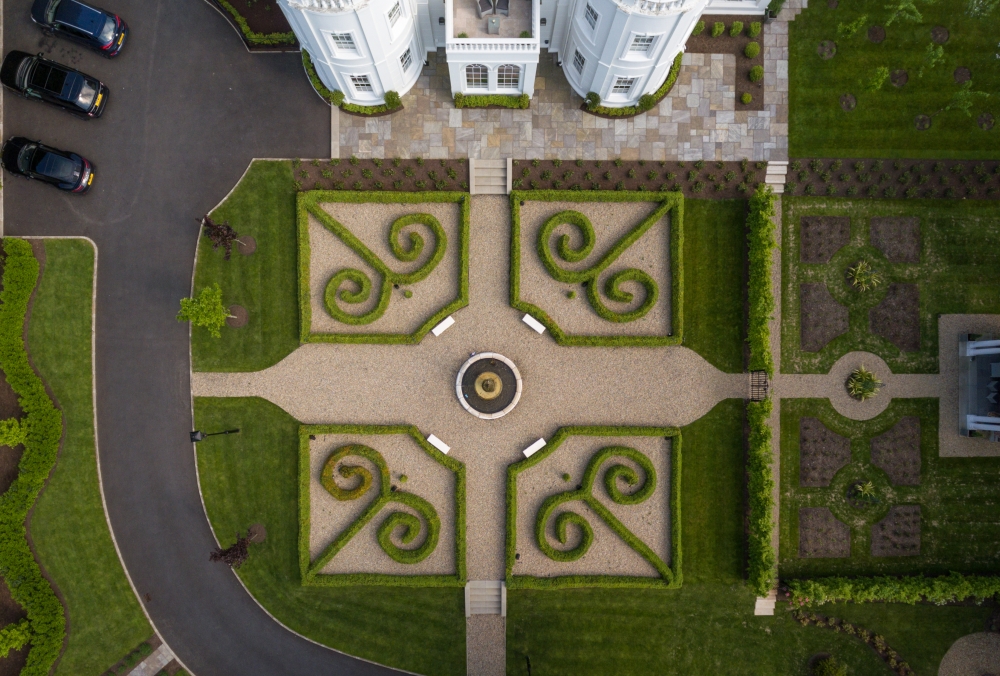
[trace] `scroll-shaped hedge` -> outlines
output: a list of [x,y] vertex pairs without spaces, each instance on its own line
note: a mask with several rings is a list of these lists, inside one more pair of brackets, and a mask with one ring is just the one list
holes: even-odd
[[[536,542],[541,551],[552,560],[563,562],[575,561],[585,555],[593,541],[593,530],[584,517],[571,511],[555,514],[556,510],[567,503],[579,501],[585,504],[596,514],[627,544],[651,564],[664,579],[671,579],[673,574],[669,566],[647,545],[635,535],[599,500],[593,494],[593,486],[603,465],[614,458],[623,458],[633,461],[642,471],[642,476],[631,466],[620,462],[612,464],[604,470],[602,480],[610,500],[620,505],[637,505],[648,499],[656,489],[657,479],[655,468],[649,458],[634,448],[623,446],[608,446],[596,452],[589,462],[580,488],[550,496],[542,504],[537,514],[535,528]],[[571,526],[581,531],[580,543],[569,549],[557,549],[548,542],[546,526],[555,515],[556,538],[562,546],[569,541]],[[619,479],[634,490],[626,493],[619,488]]]
[[[363,444],[348,444],[333,451],[325,463],[321,472],[321,484],[338,501],[351,501],[362,498],[369,492],[374,481],[371,470],[362,462],[347,463],[351,457],[366,460],[374,466],[379,475],[379,493],[354,523],[338,536],[309,567],[309,574],[316,574],[370,521],[391,503],[398,503],[418,513],[419,517],[405,510],[391,511],[378,527],[377,540],[386,554],[399,563],[414,564],[422,561],[433,552],[438,543],[441,525],[436,510],[429,502],[411,493],[391,490],[389,470],[385,461],[378,451]],[[391,539],[395,532],[404,546],[413,543],[425,531],[425,537],[418,547],[410,549],[397,546]],[[337,476],[352,483],[349,487],[340,486]]]
[[[547,219],[540,230],[537,242],[539,256],[552,278],[563,283],[586,285],[588,299],[597,314],[605,320],[615,322],[630,322],[645,316],[656,303],[659,292],[655,279],[637,268],[628,268],[617,271],[607,278],[603,286],[598,281],[598,277],[605,271],[633,244],[664,216],[670,207],[664,202],[625,235],[601,258],[589,267],[581,270],[571,270],[560,266],[556,256],[567,263],[577,263],[583,261],[592,253],[596,239],[592,223],[583,213],[570,210],[561,211]],[[609,309],[600,298],[602,288],[605,295],[616,303],[632,303],[635,295],[618,287],[625,282],[636,282],[643,287],[645,295],[639,306],[627,312],[619,312]],[[559,235],[555,240],[555,256],[552,252],[553,233],[560,225],[571,225],[579,232],[583,240],[579,247],[573,248],[569,234]]]
[[[338,303],[360,304],[370,300],[373,282],[365,272],[352,268],[344,268],[335,273],[328,282],[324,294],[325,307],[332,317],[343,323],[351,325],[363,325],[372,323],[381,317],[387,309],[394,284],[412,284],[423,280],[430,274],[445,255],[447,244],[447,237],[439,221],[433,215],[418,213],[406,215],[395,220],[390,227],[388,242],[394,257],[402,262],[412,262],[418,259],[425,246],[424,238],[416,231],[404,232],[404,228],[417,224],[427,227],[434,234],[434,249],[431,255],[420,267],[408,273],[398,273],[391,270],[385,263],[346,228],[320,208],[310,208],[309,212],[371,266],[381,278],[378,300],[374,308],[361,315],[351,314],[342,309]],[[408,234],[408,244],[400,243],[400,235]],[[354,289],[344,288],[345,284],[354,285]]]
[[27,543],[25,523],[28,511],[34,503],[55,463],[62,431],[62,416],[46,393],[44,384],[29,364],[22,336],[29,298],[38,278],[39,266],[28,243],[21,239],[5,238],[2,243],[6,254],[3,272],[3,288],[0,292],[0,365],[24,412],[23,424],[27,430],[17,478],[0,498],[0,573],[8,584],[12,597],[25,609],[30,629],[30,649],[22,675],[42,676],[48,673],[59,655],[65,634],[65,619],[62,607],[48,582],[44,579]]

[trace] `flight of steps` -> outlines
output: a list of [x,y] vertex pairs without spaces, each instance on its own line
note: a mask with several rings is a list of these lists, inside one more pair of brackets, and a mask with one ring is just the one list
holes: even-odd
[[505,583],[501,581],[471,581],[466,584],[465,591],[466,613],[467,618],[473,615],[495,615],[506,616],[506,592]]
[[762,616],[766,615],[771,616],[775,615],[775,610],[777,593],[777,589],[772,589],[766,597],[757,597],[754,610],[754,615],[758,616]]
[[788,168],[788,161],[768,161],[765,177],[765,184],[769,185],[773,190],[775,194],[783,194]]
[[509,194],[511,189],[512,163],[511,158],[494,160],[469,159],[470,189],[470,194]]

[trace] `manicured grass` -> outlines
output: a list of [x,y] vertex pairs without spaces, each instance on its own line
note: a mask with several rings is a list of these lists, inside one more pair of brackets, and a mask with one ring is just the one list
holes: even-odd
[[[784,400],[781,406],[781,498],[779,571],[783,578],[837,575],[930,574],[954,571],[965,573],[993,573],[1000,565],[1000,485],[997,481],[997,460],[992,458],[943,458],[938,455],[938,399],[894,399],[885,413],[867,421],[852,421],[837,414],[827,400],[811,399]],[[829,488],[806,488],[799,486],[799,420],[806,416],[819,418],[831,431],[851,438],[852,464],[839,471]],[[921,427],[921,482],[919,486],[892,486],[870,463],[870,439],[891,428],[903,416],[919,416]],[[809,506],[829,506],[842,521],[863,520],[853,527],[850,558],[798,558],[798,509]],[[870,525],[881,518],[889,505],[919,504],[921,508],[921,547],[919,556],[875,557],[870,556]],[[847,505],[843,497],[850,477],[872,476],[883,509],[858,510]]]
[[[825,2],[812,3],[789,26],[789,141],[791,157],[995,158],[1000,147],[1000,125],[983,132],[975,122],[984,111],[1000,118],[1000,101],[994,93],[1000,88],[1000,72],[996,67],[996,11],[987,17],[973,18],[965,12],[967,2],[916,3],[924,19],[919,24],[898,20],[886,28],[886,40],[876,45],[865,37],[869,25],[884,25],[890,14],[883,0],[860,0],[830,9]],[[917,132],[913,121],[917,114],[931,115],[945,107],[959,89],[952,74],[958,66],[971,69],[973,90],[993,94],[975,99],[969,117],[955,109],[933,116],[932,128]],[[944,46],[944,63],[919,75],[927,47],[931,44],[931,28],[939,24],[948,28],[951,37]],[[879,66],[908,71],[908,83],[898,89],[887,81],[878,92],[867,92],[864,85]],[[838,23],[848,24],[865,14],[869,18],[854,37],[838,36]],[[816,50],[823,40],[835,40],[838,49],[832,59],[822,60]],[[845,92],[855,95],[858,106],[851,112],[843,111],[838,100]]]
[[[1000,276],[1000,252],[995,245],[1000,239],[1000,204],[965,200],[877,201],[787,197],[783,200],[782,271],[782,373],[826,373],[837,359],[850,351],[861,350],[879,354],[895,373],[938,371],[938,314],[1000,313],[1000,297],[993,282]],[[869,330],[868,309],[879,300],[891,282],[916,283],[920,290],[920,351],[906,353]],[[799,285],[806,282],[825,282],[834,298],[849,306],[850,331],[830,341],[820,352],[812,353],[801,351]],[[919,217],[923,247],[920,264],[888,264],[879,250],[869,245],[869,219],[874,216]],[[811,215],[847,216],[851,218],[851,242],[826,265],[807,265],[800,262],[799,242],[800,218]],[[885,279],[881,287],[863,295],[847,286],[843,272],[863,257],[873,260]]]
[[64,416],[65,433],[55,469],[36,504],[29,528],[41,563],[48,572],[65,600],[68,623],[68,642],[54,673],[69,675],[101,673],[153,633],[120,565],[107,525],[98,482],[93,415],[91,355],[91,330],[94,251],[90,243],[80,240],[46,240],[46,260],[30,318],[27,348],[34,364]]
[[192,364],[195,371],[254,371],[273,365],[299,346],[296,268],[296,206],[291,163],[287,161],[256,161],[227,200],[210,215],[217,222],[227,222],[242,236],[249,235],[256,239],[258,250],[249,257],[239,254],[235,245],[230,260],[225,262],[223,249],[213,250],[210,240],[203,237],[199,243],[195,291],[217,282],[223,290],[223,301],[226,305],[239,304],[246,308],[249,316],[248,324],[238,329],[223,326],[221,339],[212,338],[205,329],[194,328],[192,334]]
[[348,653],[391,666],[424,674],[465,673],[465,646],[464,593],[462,589],[365,587],[302,587],[298,559],[298,422],[269,402],[257,398],[195,399],[195,423],[203,429],[241,428],[240,435],[214,437],[198,445],[198,466],[201,489],[212,526],[224,545],[233,543],[236,533],[259,521],[267,528],[267,541],[251,547],[250,560],[237,571],[252,594],[284,624],[316,641]]
[[685,282],[684,313],[686,319],[684,345],[694,350],[719,369],[728,372],[742,372],[744,368],[745,315],[744,306],[746,244],[746,200],[700,200],[686,199],[685,204]]

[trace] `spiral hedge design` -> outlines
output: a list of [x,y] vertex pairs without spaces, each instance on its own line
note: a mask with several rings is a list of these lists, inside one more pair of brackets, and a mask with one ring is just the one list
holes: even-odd
[[[393,284],[413,284],[424,279],[434,270],[445,254],[447,245],[447,238],[439,221],[430,214],[416,213],[400,217],[393,222],[390,228],[388,243],[395,258],[402,262],[413,262],[419,258],[425,246],[425,240],[417,231],[403,229],[416,225],[423,225],[433,234],[434,248],[427,260],[414,271],[407,273],[398,273],[391,270],[386,264],[347,229],[321,209],[309,210],[326,227],[373,267],[381,281],[378,291],[378,301],[374,308],[363,314],[351,314],[341,307],[341,303],[350,305],[365,303],[371,296],[373,284],[366,272],[353,268],[344,268],[335,273],[327,283],[324,294],[324,304],[331,316],[340,322],[351,325],[363,325],[372,323],[383,316],[389,304]],[[407,243],[401,242],[401,235],[407,236]]]
[[[647,314],[657,302],[659,291],[655,280],[645,272],[635,268],[627,268],[617,271],[607,278],[602,287],[597,278],[610,267],[627,249],[646,233],[668,210],[662,205],[644,219],[618,241],[604,256],[589,267],[582,270],[571,270],[561,267],[553,254],[552,245],[555,241],[555,255],[567,263],[578,263],[589,257],[593,250],[596,239],[592,223],[583,213],[570,210],[561,211],[547,219],[540,230],[537,243],[539,256],[551,276],[559,282],[575,284],[586,284],[588,300],[598,315],[607,321],[618,322],[630,322],[641,318]],[[618,312],[610,309],[601,300],[601,290],[610,300],[621,303],[633,303],[635,294],[619,288],[621,283],[636,282],[644,288],[644,298],[636,308],[626,312]],[[579,248],[573,248],[568,233],[553,237],[554,230],[563,225],[571,225],[582,234],[583,242]]]
[[[634,448],[616,445],[603,448],[594,454],[587,466],[581,488],[549,496],[542,504],[536,517],[535,534],[537,544],[544,554],[555,561],[564,562],[574,561],[585,555],[594,539],[592,528],[583,516],[571,511],[555,512],[561,507],[573,502],[583,502],[631,547],[647,560],[664,577],[670,577],[670,567],[650,548],[627,529],[593,493],[594,483],[603,467],[603,483],[609,498],[619,505],[637,505],[648,499],[656,489],[657,477],[655,469],[648,457]],[[569,542],[570,527],[580,529],[581,542],[571,549],[557,549],[548,542],[546,526],[555,517],[556,538],[562,546]],[[641,468],[642,476],[630,465],[612,461],[623,458],[630,460]],[[634,490],[626,493],[619,486],[619,479]]]
[[[440,533],[440,520],[434,507],[427,501],[411,493],[391,490],[389,472],[386,462],[378,451],[363,444],[347,444],[333,451],[324,464],[321,474],[321,484],[338,501],[351,501],[363,498],[372,488],[374,477],[366,465],[355,460],[350,464],[352,458],[364,459],[374,465],[379,475],[378,495],[352,525],[337,537],[311,565],[311,571],[317,573],[370,521],[392,503],[398,503],[418,513],[419,517],[408,511],[398,509],[391,511],[378,527],[377,538],[382,550],[395,561],[405,564],[416,564],[427,558],[436,548]],[[392,540],[392,534],[397,534],[404,545],[412,544],[424,533],[423,541],[413,549],[398,547]],[[338,478],[350,482],[348,487],[341,486]]]

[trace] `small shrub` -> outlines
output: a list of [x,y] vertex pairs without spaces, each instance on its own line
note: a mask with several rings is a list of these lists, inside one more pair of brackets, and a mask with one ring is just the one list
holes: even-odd
[[647,174],[646,176],[648,180],[654,180],[656,179],[658,175],[656,171],[654,170],[650,170]]
[[575,165],[582,168],[584,166],[584,162],[582,159],[578,159],[576,160],[575,161]]
[[553,189],[557,189],[561,188],[563,182],[557,179],[552,181],[552,187]]
[[751,22],[749,26],[748,33],[748,37],[755,38],[761,34],[762,30],[762,22]]
[[333,177],[333,171],[328,169],[326,170],[322,170],[321,172],[321,176],[325,179],[332,179]]
[[884,189],[883,193],[885,197],[890,199],[896,197],[896,188],[890,185]]
[[699,170],[703,169],[705,165],[705,164],[704,160],[699,160],[694,163],[694,167]]
[[417,156],[415,159],[417,165],[419,166],[423,166],[424,162],[423,158],[421,156]]
[[730,37],[738,37],[743,31],[744,26],[743,22],[739,21],[734,21],[730,27]]
[[399,180],[395,180],[394,182],[393,180],[393,188],[397,190],[398,190],[402,189],[403,185],[403,181]]
[[870,263],[866,259],[862,259],[853,266],[848,268],[847,273],[847,277],[855,288],[861,292],[865,292],[880,285],[883,281],[881,273],[873,269]]
[[412,178],[415,174],[415,173],[412,168],[407,167],[404,171],[404,176]]
[[355,181],[352,186],[354,190],[361,190],[363,186],[363,184],[359,181]]
[[351,155],[349,162],[352,165],[357,166],[360,162],[360,161],[355,155]]
[[806,185],[805,190],[805,194],[808,195],[815,195],[816,191],[816,189],[814,185],[810,183],[810,184]]
[[839,179],[843,182],[849,182],[852,178],[851,174],[847,173],[843,173],[839,175]]
[[797,188],[798,184],[795,182],[789,182],[785,184],[785,192],[789,194],[793,194]]
[[392,162],[393,166],[398,167],[402,164],[402,159],[398,157],[395,158],[393,158]]
[[628,177],[631,178],[635,178],[636,174],[636,172],[634,168],[630,168],[627,173]]
[[864,183],[870,182],[871,176],[869,173],[862,173],[858,175],[858,181]]
[[752,102],[752,96],[749,92],[745,92],[741,94],[740,100],[742,104],[747,105]]
[[551,178],[552,174],[553,173],[549,170],[545,170],[541,172],[540,178],[543,180],[548,180]]
[[455,169],[450,167],[449,167],[446,172],[447,176],[451,179],[453,180],[457,178],[457,173]]
[[637,106],[640,111],[647,111],[653,108],[657,102],[656,97],[648,93],[640,96]]
[[721,22],[714,22],[712,28],[711,35],[713,38],[721,36],[725,31],[725,24]]
[[687,177],[688,182],[696,180],[698,176],[699,175],[697,171],[692,170],[688,172]]
[[531,160],[531,166],[536,167],[542,163],[542,161],[538,159],[533,159],[535,160]]
[[529,30],[524,30],[520,32],[519,37],[523,39],[527,39],[531,38],[531,34]]
[[426,182],[423,180],[418,180],[414,183],[415,187],[422,190],[426,187]]
[[880,388],[883,384],[873,373],[862,365],[851,373],[845,384],[848,392],[851,397],[859,401],[864,401],[874,397],[878,394]]
[[616,167],[621,167],[623,164],[623,160],[619,157],[613,161]]
[[592,181],[593,179],[593,173],[591,172],[585,172],[584,177],[584,179],[588,181]]
[[[736,174],[734,171],[730,170],[723,176],[723,180],[728,183],[736,178]],[[670,176],[667,177],[670,178]]]
[[558,158],[557,158],[553,160],[552,161],[553,166],[557,167],[557,168],[561,166],[562,162],[562,160]]
[[816,663],[813,672],[813,676],[848,676],[847,665],[837,660],[831,656]]
[[761,48],[759,42],[753,41],[747,44],[744,50],[744,54],[747,58],[752,59],[758,56],[760,53]]
[[756,65],[751,68],[749,72],[749,80],[754,83],[759,82],[763,80],[764,74],[764,70],[762,65]]
[[692,192],[696,193],[701,193],[704,189],[704,184],[700,181],[696,181],[692,187]]
[[572,171],[565,171],[562,176],[563,181],[564,180],[569,180],[574,176],[574,172]]
[[382,182],[380,181],[375,181],[373,185],[375,190],[382,190],[384,186]]
[[459,34],[458,32],[457,38],[463,38],[461,39],[468,38],[468,34],[465,32],[460,32]]
[[858,190],[857,186],[850,186],[846,189],[845,194],[848,196],[853,196],[857,194]]
[[828,170],[827,170],[820,173],[820,178],[822,182],[826,183],[830,183],[832,180],[832,173]]
[[836,186],[831,184],[827,186],[826,191],[826,195],[831,196],[835,195],[837,192],[837,188]]
[[371,179],[373,176],[372,170],[366,168],[362,169],[361,173],[363,178],[367,179]]
[[595,92],[589,92],[586,96],[586,102],[588,109],[592,111],[600,105],[601,101],[601,97]]
[[603,178],[606,180],[610,180],[612,177],[612,173],[611,171],[607,171],[603,174]]
[[798,172],[798,177],[799,181],[803,181],[807,180],[809,176],[809,172],[805,170]]
[[624,182],[620,181],[616,183],[615,188],[615,189],[620,191],[625,190],[625,187]]
[[704,32],[706,26],[705,21],[698,21],[695,25],[691,35],[699,35]]
[[952,166],[951,170],[953,174],[959,175],[963,174],[964,170],[964,168],[962,164],[956,164]]
[[865,162],[859,161],[854,163],[853,168],[854,166],[854,171],[858,173],[862,173],[865,169]]
[[372,161],[376,168],[380,168],[383,164],[383,160],[379,158],[373,158]]
[[867,187],[866,193],[868,197],[875,197],[878,193],[878,189],[876,185],[872,185]]

